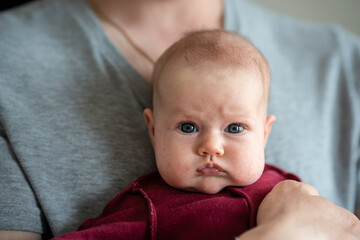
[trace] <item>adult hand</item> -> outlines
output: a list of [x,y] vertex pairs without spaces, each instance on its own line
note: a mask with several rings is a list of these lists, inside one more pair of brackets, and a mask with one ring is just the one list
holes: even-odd
[[310,240],[360,240],[360,220],[352,213],[334,204],[330,201],[324,198],[319,196],[317,190],[309,184],[288,180],[277,184],[271,192],[266,197],[260,205],[257,218],[257,222],[258,226],[246,232],[239,237],[240,240],[254,239],[263,240],[273,239],[282,240],[301,240],[305,239]]
[[40,234],[31,232],[21,231],[4,230],[0,230],[0,240],[25,240],[23,239],[30,240],[41,240],[42,238]]

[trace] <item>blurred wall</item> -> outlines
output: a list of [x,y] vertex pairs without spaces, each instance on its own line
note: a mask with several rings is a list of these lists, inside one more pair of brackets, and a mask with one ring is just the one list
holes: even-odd
[[307,20],[331,23],[336,23],[342,26],[346,29],[360,36],[360,0],[251,0],[254,2],[281,13],[303,19]]

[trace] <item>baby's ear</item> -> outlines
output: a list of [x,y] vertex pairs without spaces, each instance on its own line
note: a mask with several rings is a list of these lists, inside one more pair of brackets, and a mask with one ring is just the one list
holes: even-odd
[[148,128],[148,131],[151,142],[154,147],[154,121],[153,112],[150,108],[146,108],[143,112],[144,119],[146,124]]
[[264,132],[264,147],[265,147],[269,136],[271,131],[272,126],[276,119],[275,115],[271,115],[273,114],[269,115],[266,118]]

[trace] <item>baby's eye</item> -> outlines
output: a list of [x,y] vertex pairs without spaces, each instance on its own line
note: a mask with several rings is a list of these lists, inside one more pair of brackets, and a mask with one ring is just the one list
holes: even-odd
[[225,132],[228,132],[234,134],[241,133],[244,129],[243,125],[235,123],[231,123],[233,124],[228,125],[225,130]]
[[197,132],[198,130],[194,124],[192,123],[183,123],[181,124],[180,124],[178,128],[184,133],[190,133]]

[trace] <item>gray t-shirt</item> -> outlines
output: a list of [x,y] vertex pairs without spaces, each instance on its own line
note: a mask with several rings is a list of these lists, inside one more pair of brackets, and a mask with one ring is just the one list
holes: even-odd
[[[28,230],[41,233],[51,231],[56,236],[76,229],[83,220],[96,216],[113,196],[137,177],[154,169],[153,154],[142,115],[142,110],[151,105],[151,88],[132,67],[108,39],[96,18],[84,0],[46,0],[0,14],[0,229]],[[352,211],[360,197],[356,191],[359,187],[360,121],[360,40],[336,27],[315,25],[286,18],[270,12],[243,0],[225,0],[225,28],[242,34],[255,44],[264,54],[268,60],[272,71],[271,93],[269,111],[277,116],[266,150],[266,161],[298,174],[303,180],[317,186],[321,195]]]

